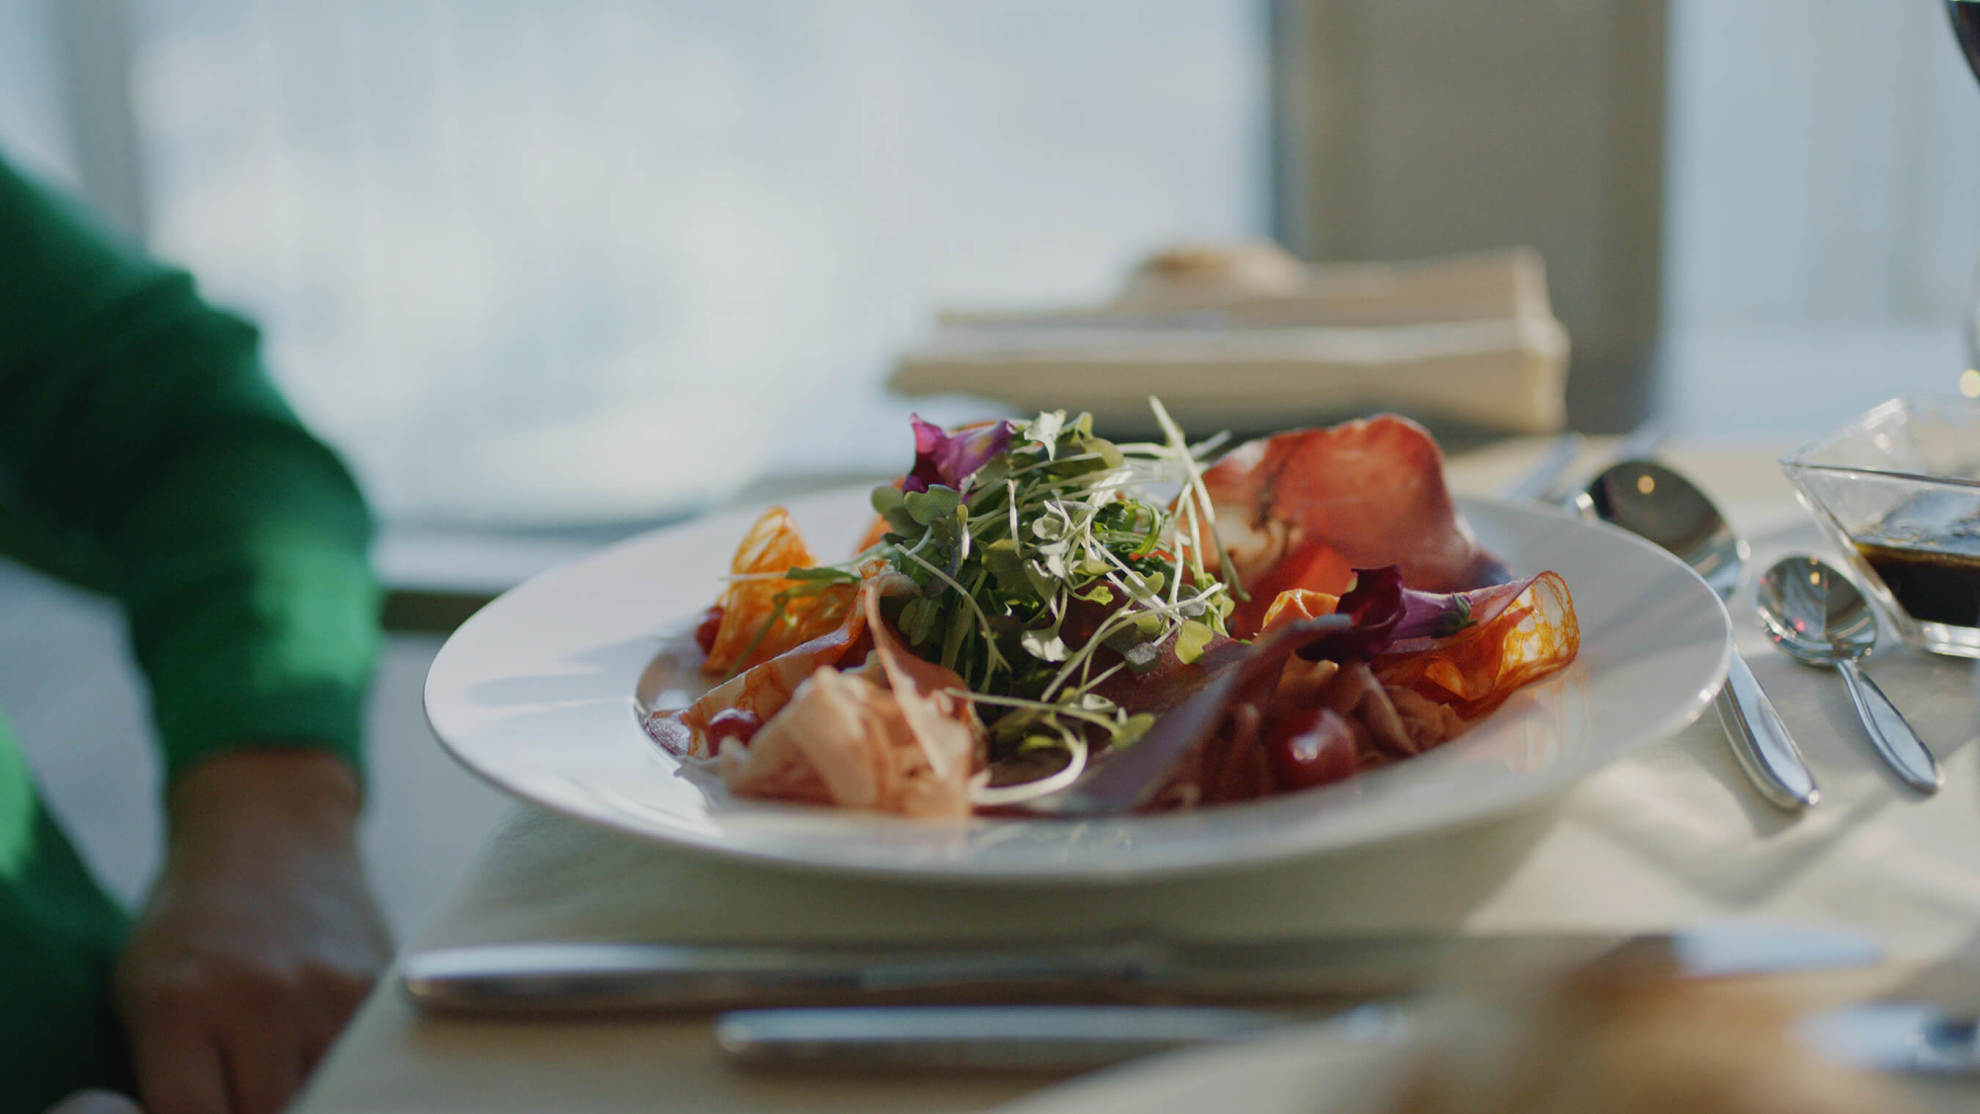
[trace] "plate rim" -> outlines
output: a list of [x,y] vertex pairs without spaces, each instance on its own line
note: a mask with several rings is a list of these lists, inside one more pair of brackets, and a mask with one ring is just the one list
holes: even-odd
[[[1265,868],[1298,859],[1324,857],[1360,848],[1396,845],[1466,829],[1544,806],[1603,768],[1689,726],[1700,717],[1726,679],[1737,646],[1730,613],[1706,582],[1673,554],[1627,530],[1552,507],[1489,496],[1458,495],[1453,498],[1468,523],[1472,507],[1569,523],[1604,534],[1682,572],[1695,589],[1718,604],[1718,651],[1707,682],[1605,751],[1566,763],[1556,784],[1509,802],[1495,802],[1396,831],[1383,832],[1345,844],[1311,844],[1294,840],[1223,856],[1131,864],[987,864],[975,859],[927,861],[850,861],[842,856],[793,854],[790,848],[727,844],[719,836],[681,830],[663,832],[621,816],[577,812],[473,760],[443,731],[435,710],[435,685],[443,661],[470,641],[474,629],[511,598],[521,596],[546,579],[571,575],[581,566],[603,562],[626,549],[650,545],[658,535],[679,531],[721,516],[760,513],[769,506],[865,497],[870,485],[836,485],[758,507],[737,505],[649,529],[532,575],[485,605],[450,634],[431,663],[422,690],[422,710],[432,734],[451,759],[477,778],[522,803],[580,822],[694,855],[792,871],[884,880],[996,887],[1048,886],[1081,883],[1119,884],[1172,879],[1220,870]],[[636,731],[635,677],[628,679],[625,696],[630,726]],[[1174,822],[1181,817],[1142,817],[1149,823]],[[656,630],[682,617],[656,621]],[[1057,820],[1027,820],[1019,823],[1065,823]]]

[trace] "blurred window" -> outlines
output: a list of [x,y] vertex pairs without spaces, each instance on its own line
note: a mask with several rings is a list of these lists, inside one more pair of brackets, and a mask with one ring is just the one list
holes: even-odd
[[894,351],[945,302],[1035,302],[1104,296],[1136,256],[1168,239],[1260,234],[1268,207],[1265,16],[1257,0],[1000,0],[801,3],[748,0],[135,0],[133,85],[153,247],[195,267],[211,291],[266,324],[274,369],[301,409],[353,456],[380,503],[400,517],[545,521],[645,517],[734,487],[810,417],[845,412],[844,396],[872,397]]
[[[894,351],[944,304],[1021,304],[1104,297],[1136,255],[1167,241],[1260,234],[1271,221],[1270,11],[1323,10],[1354,29],[1357,5],[1305,0],[835,0],[0,0],[0,141],[13,156],[82,190],[267,326],[272,368],[306,415],[346,450],[387,512],[397,518],[532,523],[648,518],[731,490],[758,469],[821,460],[871,462],[876,389]],[[1951,387],[1980,244],[1980,93],[1958,57],[1939,0],[1668,0],[1661,391],[1665,422],[1680,433],[1802,437],[1888,392]],[[1412,42],[1375,41],[1341,65],[1418,56]],[[1527,82],[1532,70],[1478,61],[1465,80]],[[1281,93],[1311,99],[1317,86],[1281,74]],[[1571,0],[1570,16],[1636,0]],[[1327,197],[1328,213],[1352,220],[1353,198]]]
[[1980,90],[1956,46],[1943,0],[1675,0],[1671,3],[1663,392],[1671,425],[1696,433],[1792,439],[1810,437],[1894,393],[1952,391],[1965,364],[1959,323],[1973,304],[1980,236]]

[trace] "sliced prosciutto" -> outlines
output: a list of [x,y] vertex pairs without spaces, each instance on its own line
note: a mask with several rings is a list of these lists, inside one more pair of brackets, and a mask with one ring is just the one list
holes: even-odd
[[866,612],[856,606],[846,612],[838,627],[796,646],[715,686],[686,708],[657,711],[645,720],[646,732],[664,748],[678,755],[700,758],[713,757],[717,749],[710,732],[718,717],[730,712],[745,713],[752,723],[767,724],[789,703],[797,689],[820,668],[835,666],[866,642]]
[[1428,432],[1407,418],[1385,415],[1326,428],[1283,433],[1240,445],[1204,473],[1203,480],[1216,514],[1218,535],[1249,598],[1231,618],[1233,636],[1253,637],[1279,591],[1298,588],[1338,595],[1349,589],[1353,569],[1398,566],[1405,586],[1422,591],[1449,592],[1472,589],[1509,579],[1501,563],[1481,549],[1458,513],[1443,478],[1441,454]]
[[880,614],[880,582],[863,585],[860,610],[873,643],[872,655],[862,667],[845,673],[821,664],[794,690],[785,704],[746,743],[727,739],[720,744],[719,767],[727,786],[738,794],[921,817],[959,818],[969,814],[969,782],[983,762],[983,732],[956,673],[909,654]]

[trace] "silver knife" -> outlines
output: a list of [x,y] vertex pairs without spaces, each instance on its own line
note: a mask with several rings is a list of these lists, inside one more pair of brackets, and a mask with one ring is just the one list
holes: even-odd
[[1298,1022],[1298,1017],[1259,1010],[1200,1006],[1023,1006],[959,1006],[851,1007],[744,1010],[721,1015],[715,1023],[716,1042],[730,1063],[752,1069],[797,1070],[1032,1072],[1077,1072],[1193,1045],[1243,1039]]
[[1835,929],[1727,924],[1632,936],[1585,933],[1541,933],[1488,936],[1374,935],[1231,940],[1144,936],[1105,941],[1056,941],[985,945],[690,945],[602,942],[540,942],[431,950],[407,956],[400,970],[403,989],[420,1008],[441,1012],[514,1014],[714,1010],[779,1005],[1057,1001],[1097,1002],[1298,1000],[1384,996],[1432,983],[1465,985],[1595,963],[1633,974],[1703,977],[1859,966],[1876,962],[1882,953],[1873,939]]
[[[1074,1072],[1194,1045],[1244,1040],[1312,1019],[1262,1010],[1196,1007],[1062,1006],[966,1006],[747,1010],[721,1015],[715,1027],[717,1043],[730,1062],[753,1069],[1018,1072]],[[1798,1028],[1801,1036],[1830,1058],[1867,1069],[1898,1073],[1980,1076],[1980,1038],[1975,1017],[1951,1015],[1930,1006],[1907,1002],[1874,1002],[1835,1009],[1810,1017]],[[1412,1030],[1407,1005],[1372,1003],[1326,1018],[1323,1031],[1336,1040],[1389,1043],[1406,1039]]]

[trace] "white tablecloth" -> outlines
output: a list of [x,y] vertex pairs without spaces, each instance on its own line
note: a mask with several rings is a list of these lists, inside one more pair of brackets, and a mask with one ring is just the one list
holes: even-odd
[[[1870,669],[1943,761],[1946,788],[1928,799],[1907,790],[1873,756],[1839,680],[1779,657],[1757,629],[1748,598],[1734,601],[1740,646],[1800,742],[1825,794],[1819,808],[1793,819],[1764,804],[1742,779],[1713,716],[1595,775],[1547,807],[1471,829],[1384,848],[1227,875],[1144,885],[1011,891],[898,885],[738,865],[635,841],[518,805],[415,946],[523,940],[636,937],[674,941],[883,937],[984,938],[1156,925],[1183,931],[1280,933],[1304,929],[1645,929],[1730,916],[1830,922],[1867,928],[1884,938],[1895,960],[1873,973],[1823,984],[1831,994],[1885,989],[1980,1008],[1980,726],[1973,664],[1891,647]],[[388,980],[371,999],[318,1075],[300,1108],[306,1111],[982,1110],[1040,1085],[1037,1081],[985,1078],[782,1078],[734,1074],[717,1059],[706,1020],[487,1022],[418,1018]],[[1757,566],[1790,549],[1820,548],[1820,538],[1792,502],[1769,453],[1676,450],[1668,456],[1721,498],[1754,542]],[[1458,487],[1487,492],[1533,451],[1524,444],[1453,463]],[[1926,1101],[1953,1110],[1980,1099],[1980,1091],[1940,1087]]]

